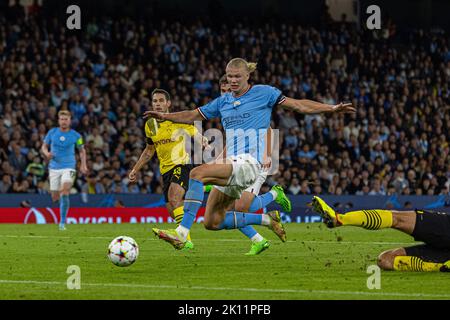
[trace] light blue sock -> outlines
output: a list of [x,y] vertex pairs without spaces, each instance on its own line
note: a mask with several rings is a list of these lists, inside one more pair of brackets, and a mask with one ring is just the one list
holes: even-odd
[[268,205],[275,200],[272,193],[270,192],[268,192],[264,194],[259,196],[255,196],[249,208],[249,212],[255,212],[259,210],[260,209],[264,208]]
[[66,222],[66,218],[70,205],[70,200],[68,195],[62,195],[60,198],[60,224],[64,225]]
[[250,239],[256,235],[258,233],[252,226],[248,225],[248,226],[243,227],[238,230],[244,234],[244,235]]
[[189,188],[185,195],[184,206],[184,215],[182,221],[180,225],[190,230],[194,221],[198,211],[202,205],[204,194],[203,186],[204,188],[203,182],[193,179],[189,179]]
[[218,230],[227,229],[239,229],[249,225],[262,225],[262,214],[245,213],[232,211],[226,213],[224,221],[219,225]]

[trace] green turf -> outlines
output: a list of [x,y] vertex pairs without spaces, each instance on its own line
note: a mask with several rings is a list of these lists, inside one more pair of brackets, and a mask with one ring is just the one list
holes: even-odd
[[[55,225],[0,225],[2,259],[0,259],[0,298],[5,299],[434,299],[450,299],[450,275],[445,273],[381,272],[381,289],[368,290],[366,283],[368,278],[367,267],[376,263],[377,254],[387,249],[413,244],[410,237],[394,230],[370,231],[352,227],[329,230],[321,224],[290,224],[286,226],[289,241],[283,244],[267,229],[260,227],[261,233],[271,240],[272,246],[260,255],[251,257],[243,255],[249,250],[250,244],[238,231],[208,231],[195,224],[192,234],[196,249],[192,252],[179,252],[150,234],[151,225],[132,224],[104,225],[69,225],[67,231],[60,232]],[[140,256],[135,264],[126,268],[119,268],[110,263],[106,256],[107,246],[112,239],[120,235],[132,236],[140,245]],[[81,290],[67,290],[66,281],[69,276],[66,272],[68,265],[78,265],[81,269]]]

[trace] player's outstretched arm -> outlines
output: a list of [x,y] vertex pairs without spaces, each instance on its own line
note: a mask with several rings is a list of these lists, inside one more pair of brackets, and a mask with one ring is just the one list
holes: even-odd
[[129,174],[129,181],[133,183],[136,182],[137,178],[137,174],[146,163],[151,160],[155,152],[155,147],[156,146],[147,144],[146,148],[142,152],[140,157]]
[[153,111],[148,111],[144,112],[143,117],[145,119],[150,117],[154,118],[158,120],[168,120],[177,123],[191,124],[195,121],[200,121],[204,120],[204,119],[197,110],[193,110],[189,111],[184,111],[172,113],[164,113]]
[[308,114],[329,113],[355,113],[356,109],[352,105],[351,103],[342,103],[335,105],[324,104],[319,102],[314,101],[305,99],[297,99],[287,98],[279,105],[285,108],[296,112]]

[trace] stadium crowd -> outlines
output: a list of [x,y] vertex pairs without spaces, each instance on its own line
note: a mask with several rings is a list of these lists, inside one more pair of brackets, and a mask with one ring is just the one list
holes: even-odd
[[[428,195],[449,194],[450,182],[449,132],[450,128],[450,40],[448,34],[440,30],[427,31],[417,30],[405,32],[392,28],[379,33],[359,31],[351,24],[337,23],[318,29],[297,24],[264,23],[256,26],[245,22],[212,26],[203,20],[186,23],[162,21],[134,21],[130,19],[91,19],[80,32],[69,31],[59,19],[41,19],[37,8],[26,17],[20,11],[0,16],[0,193],[48,193],[46,164],[39,151],[46,132],[57,124],[57,110],[69,109],[73,116],[73,128],[85,137],[90,175],[78,178],[73,192],[98,193],[162,193],[160,174],[156,158],[142,171],[138,184],[129,184],[127,174],[145,146],[142,112],[150,108],[150,92],[157,87],[169,90],[175,110],[191,109],[204,104],[219,95],[218,81],[229,58],[238,56],[258,63],[258,71],[251,76],[251,82],[269,84],[280,88],[286,96],[319,100],[331,104],[350,100],[359,111],[353,116],[331,115],[303,116],[275,107],[272,127],[280,129],[280,172],[269,178],[263,192],[276,183],[282,184],[290,194],[353,194],[361,195],[420,194]],[[221,127],[220,121],[209,121],[204,128]]]

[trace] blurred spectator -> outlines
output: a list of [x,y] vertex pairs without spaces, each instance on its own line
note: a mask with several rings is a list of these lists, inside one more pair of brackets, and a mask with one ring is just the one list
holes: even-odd
[[83,194],[104,194],[105,190],[104,186],[100,183],[98,181],[96,174],[91,173],[88,177],[86,182],[81,189]]
[[[280,130],[280,172],[269,179],[267,185],[281,183],[291,194],[310,194],[315,193],[368,195],[417,194],[429,195],[448,194],[450,186],[449,132],[450,128],[450,43],[448,35],[441,30],[419,31],[389,30],[387,47],[385,35],[373,37],[357,31],[351,23],[341,23],[337,29],[329,20],[320,29],[288,23],[268,22],[259,25],[242,22],[236,25],[226,21],[214,21],[215,28],[206,21],[168,23],[160,18],[147,21],[136,19],[86,19],[86,29],[76,34],[63,32],[65,21],[45,18],[36,2],[29,8],[26,21],[24,8],[17,2],[0,15],[0,192],[49,192],[39,149],[48,130],[57,125],[56,112],[65,108],[73,113],[73,128],[84,135],[91,177],[78,177],[74,188],[85,193],[162,193],[158,163],[156,157],[144,167],[136,185],[127,185],[126,174],[145,146],[142,112],[150,108],[150,92],[157,87],[162,87],[172,94],[173,111],[194,109],[219,95],[218,81],[230,57],[240,56],[258,63],[258,69],[251,77],[251,82],[269,84],[281,89],[286,96],[301,99],[313,99],[332,104],[347,101],[354,103],[358,111],[356,115],[301,115],[279,108],[274,109],[272,127]],[[204,124],[206,128],[221,128],[220,120],[212,120]]]

